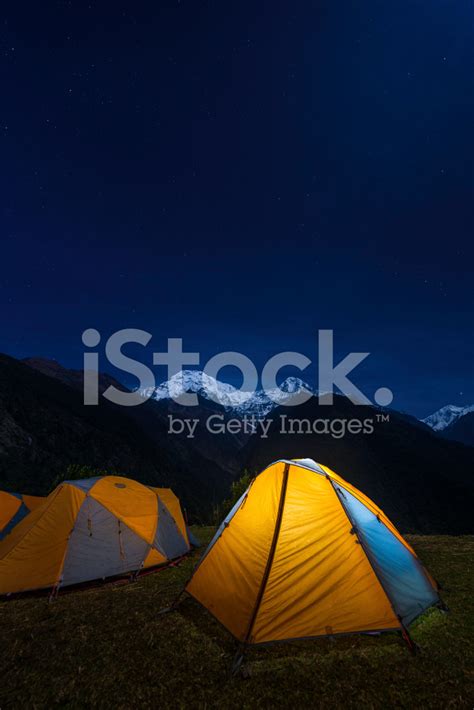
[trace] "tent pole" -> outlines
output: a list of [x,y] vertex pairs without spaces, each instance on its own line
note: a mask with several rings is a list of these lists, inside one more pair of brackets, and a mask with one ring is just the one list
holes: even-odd
[[289,474],[290,464],[286,463],[284,468],[280,496],[279,504],[273,537],[260,587],[243,644],[245,645],[249,642],[263,597],[271,570],[278,540],[280,531],[284,508]]

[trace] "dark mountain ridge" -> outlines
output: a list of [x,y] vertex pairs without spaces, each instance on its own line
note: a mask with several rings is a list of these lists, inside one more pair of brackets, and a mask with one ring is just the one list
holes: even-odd
[[474,412],[468,412],[454,421],[439,433],[444,438],[463,443],[469,446],[474,446]]
[[64,383],[64,371],[60,377],[47,375],[22,362],[5,355],[0,355],[0,488],[43,495],[48,493],[55,478],[73,464],[113,471],[150,484],[172,486],[191,513],[199,519],[206,519],[213,505],[227,494],[233,476],[177,438],[167,435],[167,425],[154,402],[146,402],[138,407],[128,408],[118,407],[101,397],[99,406],[84,406],[80,387]]
[[[239,474],[238,453],[248,438],[242,435],[228,435],[216,436],[211,434],[206,427],[206,421],[209,416],[217,415],[227,420],[233,416],[220,405],[197,394],[199,403],[198,407],[189,407],[177,404],[171,399],[156,400],[150,399],[138,406],[128,410],[129,416],[139,423],[140,428],[153,438],[164,428],[168,431],[171,425],[170,418],[178,420],[199,420],[193,431],[193,436],[189,437],[187,428],[179,434],[179,428],[167,436],[166,446],[177,447],[187,459],[185,452],[191,450],[198,453],[207,460],[214,462],[224,471],[234,476]],[[83,393],[83,371],[66,369],[55,361],[42,358],[29,358],[22,361],[27,365],[78,390]],[[110,385],[124,391],[129,391],[125,386],[107,373],[99,373],[98,384],[99,392],[103,393]],[[125,408],[115,408],[124,414]],[[157,418],[160,422],[157,428]],[[164,445],[161,439],[159,444]]]
[[[24,363],[0,354],[0,487],[27,493],[47,494],[55,477],[72,464],[114,471],[151,484],[171,486],[181,498],[195,520],[208,520],[213,506],[227,496],[231,482],[246,468],[256,473],[276,459],[309,457],[328,465],[375,500],[404,532],[473,533],[472,510],[474,501],[474,448],[445,439],[406,415],[353,404],[343,396],[335,396],[333,406],[320,406],[317,396],[299,407],[279,407],[267,415],[271,421],[267,439],[258,433],[212,435],[205,426],[208,416],[217,415],[227,422],[232,415],[219,405],[200,397],[198,407],[182,407],[171,400],[149,401],[137,407],[118,407],[101,397],[98,407],[85,407],[82,402],[82,372],[65,370],[59,364],[35,358]],[[336,433],[285,433],[280,430],[281,416],[309,422],[327,418]],[[185,434],[170,435],[169,416],[199,420],[193,439]],[[373,421],[373,433],[347,433],[339,439],[340,422],[352,419]],[[101,391],[111,384],[121,387],[112,377],[100,376]],[[389,421],[377,420],[388,415]]]

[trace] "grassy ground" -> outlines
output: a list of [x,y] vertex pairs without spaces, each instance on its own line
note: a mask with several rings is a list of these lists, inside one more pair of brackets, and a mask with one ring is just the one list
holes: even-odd
[[[337,707],[472,708],[474,704],[474,537],[423,537],[413,536],[411,541],[433,574],[446,586],[444,597],[452,612],[446,616],[433,609],[412,626],[412,635],[423,651],[413,658],[396,635],[326,639],[251,650],[246,663],[248,678],[232,678],[228,671],[236,647],[232,637],[195,601],[186,597],[176,613],[160,616],[157,612],[172,601],[195,563],[198,553],[175,568],[162,570],[130,584],[110,584],[84,591],[64,594],[51,604],[44,598],[26,598],[0,603],[0,708],[46,707],[57,704],[68,707],[112,706],[116,708],[147,707],[229,708],[252,707]],[[211,528],[195,530],[205,542],[210,536]]]

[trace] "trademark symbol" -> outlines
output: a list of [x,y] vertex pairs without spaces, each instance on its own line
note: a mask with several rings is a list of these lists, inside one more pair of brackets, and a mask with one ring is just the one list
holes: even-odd
[[390,415],[388,414],[377,414],[376,417],[377,422],[386,423],[390,421]]

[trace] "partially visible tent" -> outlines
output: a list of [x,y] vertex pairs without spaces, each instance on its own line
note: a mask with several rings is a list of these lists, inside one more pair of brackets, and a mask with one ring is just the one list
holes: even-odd
[[31,511],[37,508],[45,499],[44,497],[24,495],[15,493],[0,491],[0,541]]
[[193,533],[189,527],[187,527],[189,541],[192,547],[198,548],[201,547],[201,542]]
[[181,532],[186,538],[191,546],[196,548],[201,546],[201,542],[197,538],[192,532],[186,522],[184,514],[179,499],[170,488],[152,488],[152,490],[156,491],[163,500],[177,523]]
[[[178,498],[170,488],[149,487],[150,489],[156,493],[163,502],[173,518],[183,538],[190,549],[191,545],[186,524],[184,518],[180,502]],[[144,568],[148,568],[162,563],[159,552],[155,549],[151,549],[144,563]]]
[[143,567],[166,563],[187,553],[191,549],[180,520],[176,521],[164,501],[166,495],[132,480],[116,476],[103,477],[62,482],[39,506],[20,522],[0,544],[0,594],[4,594],[49,588],[58,588],[85,582],[140,571]]
[[276,461],[259,474],[222,523],[185,589],[215,616],[244,646],[330,635],[390,631],[400,631],[410,647],[414,649],[406,627],[430,606],[440,603],[437,586],[412,549],[380,509],[366,496],[327,467],[308,459]]

